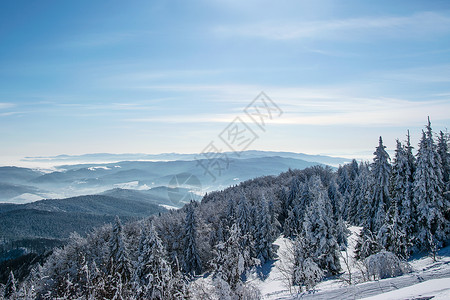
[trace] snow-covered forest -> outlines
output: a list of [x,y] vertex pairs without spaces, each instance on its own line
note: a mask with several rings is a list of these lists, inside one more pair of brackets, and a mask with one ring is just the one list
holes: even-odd
[[[415,253],[427,253],[434,257],[439,249],[445,246],[450,236],[450,173],[449,134],[442,132],[434,133],[428,121],[416,150],[410,142],[409,131],[404,140],[398,140],[394,157],[390,158],[380,136],[372,163],[354,161],[337,169],[317,166],[301,170],[290,170],[277,176],[260,177],[220,191],[208,193],[200,202],[192,202],[179,209],[141,221],[122,224],[118,217],[112,225],[98,228],[86,237],[74,234],[67,245],[54,251],[43,265],[36,265],[28,278],[22,282],[16,282],[12,270],[7,284],[0,287],[2,295],[7,299],[261,299],[260,291],[247,280],[251,272],[257,272],[259,266],[276,258],[276,241],[281,235],[292,242],[291,267],[284,271],[293,294],[312,289],[325,278],[343,276],[346,266],[342,264],[341,254],[348,246],[349,226],[362,227],[355,249],[355,259],[366,267],[367,280],[397,276],[408,270],[403,263]],[[198,278],[209,278],[209,284],[201,283]],[[347,274],[343,280],[352,283]]]

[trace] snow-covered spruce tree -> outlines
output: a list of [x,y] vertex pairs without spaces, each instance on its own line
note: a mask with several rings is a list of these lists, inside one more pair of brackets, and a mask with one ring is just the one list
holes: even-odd
[[109,274],[106,285],[106,290],[111,299],[125,299],[128,297],[130,278],[131,280],[131,265],[126,245],[124,241],[122,225],[120,219],[116,216],[113,226],[109,242],[108,269]]
[[[39,263],[37,266],[33,267],[27,279],[24,282],[23,281],[19,290],[19,299],[28,300],[33,300],[38,298],[37,296],[37,292],[36,290],[39,283],[41,281],[42,267]],[[2,294],[0,291],[0,295]]]
[[93,296],[95,288],[92,280],[91,273],[88,262],[84,253],[83,253],[79,256],[78,261],[79,259],[78,265],[79,267],[77,271],[76,282],[76,283],[79,287],[80,292],[79,290],[78,294],[80,295],[82,294],[86,296],[86,298],[90,297],[92,298]]
[[196,234],[197,230],[196,226],[197,226],[194,208],[192,202],[186,206],[186,216],[184,226],[183,252],[183,271],[191,275],[201,274],[202,266],[199,254],[198,255]]
[[292,209],[291,208],[288,212],[286,220],[285,220],[283,233],[286,238],[294,238],[298,233],[298,229],[297,220],[298,220],[296,212],[298,210]]
[[343,251],[347,248],[348,244],[348,237],[351,233],[349,229],[347,227],[342,217],[341,215],[335,223],[335,237],[337,244],[338,242],[339,250]]
[[[395,212],[399,219],[394,221],[401,227],[396,230],[400,230],[405,236],[405,240],[408,245],[412,243],[414,235],[415,209],[413,205],[413,173],[414,167],[411,163],[408,152],[411,146],[404,147],[397,139],[397,145],[392,170],[390,187],[392,204],[396,206],[391,213]],[[391,250],[386,248],[387,251],[396,252]],[[408,136],[408,145],[409,143],[409,134]],[[402,257],[406,258],[404,254]]]
[[357,162],[354,158],[351,163],[344,165],[344,169],[346,169],[348,175],[346,180],[348,185],[345,191],[342,195],[341,208],[340,214],[345,220],[350,221],[355,218],[356,213],[355,209],[358,199],[354,198],[354,192],[356,180],[359,176],[360,170]]
[[86,240],[74,232],[70,237],[67,245],[62,248],[54,249],[53,253],[47,260],[41,269],[39,273],[34,275],[39,275],[39,281],[33,280],[39,284],[36,287],[36,291],[40,298],[45,294],[47,299],[64,297],[65,294],[68,297],[75,298],[84,295],[82,289],[86,284],[83,278],[80,278],[80,282],[78,282],[78,278],[79,272],[82,268],[83,259],[86,247]]
[[336,222],[339,218],[339,217],[343,217],[342,213],[343,209],[342,207],[343,205],[343,201],[342,196],[339,191],[339,188],[336,182],[336,179],[333,177],[328,186],[328,191],[327,189],[329,199],[332,207],[333,218],[334,218]]
[[142,228],[138,251],[138,257],[134,279],[135,292],[139,298],[150,299],[169,299],[172,292],[171,288],[172,272],[169,262],[167,260],[167,256],[166,251],[154,227],[153,223],[149,224],[144,224]]
[[369,209],[368,198],[372,179],[369,168],[368,163],[361,163],[359,169],[360,167],[359,175],[355,180],[353,185],[352,196],[353,201],[351,206],[349,209],[350,212],[348,222],[351,224],[359,226],[368,226],[369,220]]
[[247,199],[244,194],[242,194],[237,210],[238,217],[236,223],[239,229],[240,236],[239,241],[241,251],[244,258],[244,268],[247,269],[254,265],[255,263],[251,257],[256,257],[255,241],[252,234],[251,230],[250,217],[249,204]]
[[311,249],[307,245],[310,243],[305,242],[305,237],[298,235],[295,240],[293,244],[293,262],[292,275],[292,280],[291,284],[294,286],[298,286],[300,293],[304,289],[309,290],[313,288],[321,281],[324,276],[324,272],[318,265],[314,260],[310,251]]
[[299,182],[297,186],[297,196],[293,200],[291,204],[291,208],[288,213],[288,217],[285,223],[283,232],[285,237],[293,238],[302,231],[303,222],[304,218],[305,210],[312,200],[312,196],[310,192],[309,182],[305,180],[307,182]]
[[358,239],[355,248],[355,258],[359,260],[361,259],[361,260],[366,258],[382,250],[382,248],[379,243],[377,239],[377,236],[372,233],[368,228],[364,226],[361,231],[358,237]]
[[305,182],[300,185],[299,196],[297,201],[296,206],[298,209],[298,213],[299,218],[298,222],[300,227],[299,228],[299,233],[302,229],[302,226],[305,208],[309,206],[312,201],[313,201],[314,197],[311,191],[311,182],[309,181],[313,180],[310,178],[309,180],[305,180]]
[[292,208],[293,204],[299,196],[301,182],[297,176],[294,176],[291,181],[288,193],[287,195],[286,202],[283,206],[284,207],[287,209]]
[[261,298],[259,291],[249,283],[245,284],[242,280],[245,278],[246,266],[246,261],[250,260],[248,253],[248,249],[242,248],[242,235],[239,226],[236,222],[230,229],[229,238],[224,242],[218,243],[214,249],[214,258],[211,264],[214,273],[213,282],[215,289],[215,293],[218,299],[228,299],[232,300],[237,299],[245,299],[252,300]]
[[302,184],[299,180],[297,176],[294,176],[291,181],[289,190],[287,194],[284,202],[282,203],[283,213],[285,217],[283,225],[283,230],[284,236],[293,238],[300,230],[301,228],[300,215],[303,215],[303,209],[299,207],[299,201],[301,190]]
[[342,207],[341,214],[343,215],[344,219],[348,219],[349,215],[349,206],[351,201],[352,189],[352,182],[351,178],[349,165],[343,165],[345,166],[340,166],[337,172],[337,182],[339,187],[339,191],[342,197]]
[[409,170],[410,171],[405,173],[408,175],[409,181],[409,185],[407,190],[405,194],[405,199],[402,201],[400,209],[401,220],[409,241],[410,243],[414,243],[414,224],[416,221],[417,213],[416,206],[414,200],[414,179],[416,168],[416,159],[412,151],[413,147],[411,146],[410,139],[410,134],[408,129],[406,144],[405,148],[406,154],[406,158],[408,162]]
[[410,245],[402,224],[400,220],[399,211],[397,206],[397,202],[394,198],[391,203],[390,207],[386,216],[385,222],[378,232],[377,240],[382,247],[387,251],[391,252],[395,254],[399,257],[406,260],[409,256],[409,251]]
[[[224,228],[232,228],[230,227],[234,224],[237,217],[237,209],[235,201],[233,197],[229,197],[225,211],[225,215],[223,221]],[[225,239],[229,237],[225,235]],[[228,233],[226,232],[225,232],[226,234]]]
[[335,235],[335,223],[333,220],[332,212],[327,193],[327,191],[323,186],[319,177],[317,175],[310,178],[311,191],[314,201],[311,202],[306,211],[303,226],[302,236],[304,239],[305,246],[309,249],[310,256],[325,273],[327,276],[337,274],[341,268],[339,260],[339,250]]
[[265,263],[265,262],[274,258],[274,254],[273,243],[275,239],[273,224],[271,222],[272,218],[269,212],[268,204],[263,194],[261,200],[258,206],[257,217],[258,222],[259,226],[257,229],[255,237],[255,243],[256,257],[260,260],[261,264]]
[[249,223],[250,219],[249,214],[249,206],[248,201],[244,194],[242,194],[239,201],[237,209],[237,222],[239,226],[242,233],[248,233],[250,229],[250,225]]
[[[443,174],[443,181],[444,185],[443,189],[444,193],[445,209],[446,213],[445,214],[446,221],[450,221],[450,156],[449,149],[448,145],[450,141],[450,136],[448,132],[446,133],[440,131],[438,142],[438,152],[441,159]],[[450,234],[450,228],[448,228],[447,234]]]
[[327,191],[332,210],[333,220],[336,224],[335,233],[335,237],[340,249],[345,249],[347,246],[347,237],[350,233],[345,224],[343,215],[342,214],[343,209],[342,208],[343,203],[342,196],[338,190],[338,186],[334,177],[330,180]]
[[235,292],[242,283],[241,276],[245,271],[244,262],[246,259],[240,245],[240,240],[241,236],[240,229],[238,224],[233,224],[230,230],[230,236],[226,242],[217,244],[214,250],[214,258],[212,262],[212,268],[214,271],[214,276],[216,279],[216,283],[220,283],[219,286],[223,286],[222,280],[227,283],[232,292]]
[[226,241],[225,240],[225,235],[224,231],[223,224],[221,221],[217,221],[215,225],[214,223],[210,233],[209,244],[212,249],[216,244]]
[[281,232],[281,225],[278,219],[278,213],[276,212],[280,210],[276,207],[278,203],[274,201],[273,197],[270,193],[269,195],[269,199],[267,199],[268,208],[268,212],[270,217],[270,222],[272,230],[272,234],[275,240],[277,236],[279,236]]
[[443,175],[442,173],[444,185],[447,192],[450,188],[449,184],[450,178],[450,157],[448,145],[449,142],[448,135],[446,134],[442,131],[441,130],[438,139],[437,150],[441,160]]
[[[440,131],[440,136],[439,134],[437,149],[438,147],[438,153],[441,159],[442,167],[443,183],[444,201],[445,211],[444,215],[447,221],[450,221],[450,155],[448,145],[450,139],[449,134],[444,132]],[[446,234],[450,234],[450,229],[449,227]]]
[[417,227],[416,231],[417,245],[420,250],[431,250],[430,240],[435,242],[437,247],[441,247],[446,239],[446,228],[449,222],[444,218],[446,207],[443,195],[443,180],[441,160],[436,148],[433,138],[433,134],[430,121],[428,120],[427,130],[422,135],[417,155],[417,168],[414,177],[414,201],[417,208]]
[[3,295],[4,299],[16,299],[18,295],[17,294],[17,284],[14,275],[12,271],[11,270],[7,281],[5,286],[4,287]]
[[381,136],[379,139],[379,144],[374,153],[374,161],[371,166],[373,180],[369,196],[369,215],[368,213],[369,220],[368,224],[371,231],[376,233],[383,224],[385,219],[386,212],[390,202],[389,191],[389,181],[391,170],[391,166],[389,162],[390,159],[388,154],[385,149],[386,148],[383,144]]
[[414,148],[411,144],[410,137],[410,133],[408,129],[407,132],[407,138],[405,148],[407,159],[412,169],[411,174],[412,177],[416,169],[416,159],[412,151]]
[[278,189],[277,196],[280,206],[280,210],[278,215],[278,219],[282,227],[283,228],[284,228],[284,224],[288,216],[288,213],[290,209],[290,204],[288,201],[288,196],[287,191],[285,187],[281,187]]

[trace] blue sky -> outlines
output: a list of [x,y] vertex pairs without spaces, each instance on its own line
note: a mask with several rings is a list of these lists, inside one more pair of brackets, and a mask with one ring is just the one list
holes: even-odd
[[2,157],[92,153],[97,152],[123,153],[200,152],[237,116],[245,116],[241,110],[264,90],[284,112],[282,116],[273,120],[249,148],[261,150],[273,150],[355,156],[372,153],[380,134],[392,150],[396,138],[404,138],[407,128],[411,129],[415,145],[429,114],[436,130],[446,129],[450,116],[450,1],[152,1],[18,1],[0,1],[0,132]]

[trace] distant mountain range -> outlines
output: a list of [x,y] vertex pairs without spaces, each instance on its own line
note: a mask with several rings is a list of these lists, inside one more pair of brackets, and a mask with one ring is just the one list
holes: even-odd
[[[202,159],[202,154],[187,154],[173,153],[151,154],[122,154],[100,153],[93,154],[73,155],[44,156],[32,157],[25,157],[23,161],[48,162],[62,163],[69,162],[73,163],[80,162],[90,162],[88,163],[101,162],[138,161],[146,160],[149,161],[164,161],[191,160]],[[288,158],[300,159],[309,162],[314,162],[337,167],[336,166],[349,162],[350,160],[345,158],[319,155],[312,155],[300,153],[268,151],[248,150],[237,154],[234,152],[224,152],[224,154],[231,158],[237,159],[256,158],[276,156]]]
[[[128,191],[121,191],[121,197],[126,193],[134,199],[141,197],[147,199],[152,199],[154,203],[171,206],[180,207],[191,199],[198,197],[209,191],[222,189],[248,179],[264,175],[276,175],[289,169],[301,169],[320,164],[335,166],[349,161],[343,158],[285,152],[245,151],[238,156],[231,152],[223,154],[219,160],[197,159],[205,156],[200,154],[178,154],[174,153],[153,155],[141,154],[89,154],[77,156],[64,155],[52,157],[25,158],[39,161],[70,162],[95,160],[100,161],[111,161],[106,163],[87,163],[65,164],[56,166],[54,172],[46,173],[36,169],[13,167],[0,167],[0,202],[21,204],[48,198],[65,198],[83,195],[98,194],[109,191],[107,195],[117,196],[118,190],[114,192],[108,190],[120,189]],[[188,177],[196,182],[186,182]],[[201,165],[210,167],[203,169]]]

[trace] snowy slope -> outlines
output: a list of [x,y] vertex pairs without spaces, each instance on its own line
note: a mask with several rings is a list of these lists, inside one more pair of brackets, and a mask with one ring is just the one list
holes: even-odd
[[293,254],[289,250],[291,244],[291,240],[281,237],[279,237],[274,244],[278,247],[277,254],[279,259],[273,262],[266,263],[261,269],[268,271],[268,277],[263,280],[256,273],[252,273],[249,277],[248,280],[260,290],[263,297],[263,299],[281,299],[291,294],[289,290],[288,282],[283,270],[288,269],[289,265],[288,258]]
[[387,300],[405,299],[426,298],[431,298],[435,300],[440,299],[450,299],[450,279],[448,276],[447,278],[433,279],[420,283],[407,287],[399,289],[389,292],[370,297],[363,299],[372,300],[380,299]]
[[[289,291],[284,270],[289,267],[290,243],[288,239],[281,237],[276,240],[278,259],[262,267],[262,273],[267,276],[258,276],[255,272],[249,277],[249,281],[260,289],[264,299],[354,299],[359,299],[371,297],[367,299],[415,299],[423,297],[435,297],[432,299],[450,299],[450,247],[441,250],[437,261],[433,262],[431,258],[426,257],[410,261],[412,272],[403,276],[375,281],[359,283],[358,269],[354,261],[349,260],[350,269],[356,284],[349,285],[339,278],[325,280],[316,286],[316,290],[297,294],[293,291]],[[349,256],[353,256],[354,248],[360,228],[356,227],[349,227],[352,234],[349,238],[349,247],[348,252]],[[342,268],[346,269],[344,260],[346,252],[342,252],[341,264]],[[349,278],[347,270],[341,277]]]

